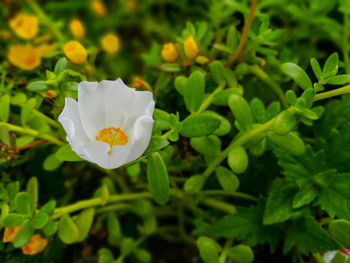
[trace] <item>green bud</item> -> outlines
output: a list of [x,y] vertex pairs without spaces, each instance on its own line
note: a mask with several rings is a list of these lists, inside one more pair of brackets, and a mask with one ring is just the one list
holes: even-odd
[[230,150],[228,154],[228,163],[233,172],[239,174],[243,173],[247,168],[248,164],[248,158],[247,154],[245,150],[242,146],[233,146]]

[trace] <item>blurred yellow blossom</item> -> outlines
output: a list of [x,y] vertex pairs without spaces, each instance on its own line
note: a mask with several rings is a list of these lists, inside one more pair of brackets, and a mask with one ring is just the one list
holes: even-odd
[[112,54],[116,53],[119,49],[119,40],[117,36],[114,34],[110,33],[105,35],[104,35],[101,40],[102,46],[103,49],[107,52],[111,54]]
[[86,50],[79,42],[75,41],[70,41],[64,45],[63,49],[65,54],[71,62],[75,63],[76,64],[81,64],[86,62],[87,60],[87,52]]
[[203,65],[204,64],[209,62],[209,59],[207,57],[203,56],[198,56],[195,61],[199,64]]
[[38,30],[38,19],[37,17],[25,14],[19,14],[14,17],[8,21],[10,28],[20,37],[24,39],[32,39],[37,34]]
[[38,47],[37,46],[37,50],[38,52],[41,57],[45,56],[47,53],[55,49],[56,47],[52,44],[45,44],[47,43],[43,44]]
[[69,29],[71,33],[75,38],[80,39],[84,38],[85,34],[84,26],[83,25],[81,21],[77,19],[74,19],[70,21],[69,25]]
[[96,16],[103,17],[106,15],[107,11],[105,4],[100,0],[92,0],[90,3],[90,7],[93,12]]
[[165,43],[161,51],[161,54],[164,59],[169,62],[175,62],[178,57],[178,53],[174,44],[172,43],[167,43],[166,45]]
[[7,59],[8,59],[10,63],[22,69],[27,70],[31,70],[40,65],[41,61],[41,55],[38,49],[32,46],[28,45],[15,45],[10,47],[8,52],[7,55]]
[[198,54],[198,48],[195,41],[193,37],[192,36],[188,38],[187,38],[184,43],[184,50],[185,54],[188,59],[192,60],[196,58]]
[[21,227],[19,225],[18,227],[10,228],[5,228],[3,238],[3,242],[5,243],[9,242],[13,242],[14,239],[16,235],[19,231]]
[[48,241],[46,238],[42,238],[40,234],[35,234],[37,235],[33,235],[30,241],[24,246],[22,248],[23,253],[29,255],[34,255],[39,253],[44,250],[48,243]]

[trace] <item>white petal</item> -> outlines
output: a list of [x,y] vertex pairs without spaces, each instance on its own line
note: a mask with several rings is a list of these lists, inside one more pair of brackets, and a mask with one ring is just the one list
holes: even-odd
[[95,140],[95,137],[101,129],[105,128],[105,89],[100,89],[97,82],[90,82],[84,81],[79,83],[78,90],[78,98],[79,112],[81,119],[82,124],[87,135],[91,140]]
[[128,143],[122,146],[114,146],[112,149],[112,153],[108,154],[110,147],[107,143],[96,141],[86,143],[83,147],[89,159],[93,162],[106,169],[114,169],[119,167],[126,163],[126,159],[131,149],[131,145],[132,144]]
[[89,139],[85,133],[80,118],[78,104],[76,100],[67,97],[65,100],[65,104],[64,108],[62,112],[58,118],[58,121],[61,123],[67,134],[66,140],[69,142],[74,152],[75,151],[81,158],[88,160],[86,155],[82,147],[82,145],[89,141]]
[[136,120],[135,125],[133,129],[133,133],[131,139],[131,149],[129,155],[127,156],[126,163],[133,161],[140,157],[143,154],[147,147],[151,138],[153,123],[154,122],[152,118],[148,116],[145,115]]

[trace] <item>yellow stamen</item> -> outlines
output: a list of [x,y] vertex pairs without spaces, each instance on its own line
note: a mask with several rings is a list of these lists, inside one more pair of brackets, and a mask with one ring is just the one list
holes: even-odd
[[120,128],[108,127],[110,128],[105,128],[101,130],[96,138],[97,142],[98,141],[104,142],[110,145],[110,149],[108,153],[109,154],[111,154],[112,150],[112,147],[116,145],[125,145],[128,141],[128,136],[125,135],[124,130],[123,132]]

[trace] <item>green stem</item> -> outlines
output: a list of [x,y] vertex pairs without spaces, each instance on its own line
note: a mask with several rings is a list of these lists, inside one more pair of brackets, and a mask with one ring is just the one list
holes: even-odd
[[39,132],[35,130],[29,128],[25,128],[11,124],[4,122],[0,122],[0,126],[5,126],[8,130],[16,132],[23,134],[31,135],[31,136],[45,140],[60,146],[63,146],[64,144],[63,142],[50,135],[46,134],[39,134]]
[[269,75],[264,72],[258,65],[254,65],[249,67],[249,71],[257,77],[268,85],[276,94],[279,98],[284,108],[288,108],[290,106],[289,105],[285,97],[284,93],[277,83],[272,79],[271,79]]
[[227,242],[226,242],[222,252],[219,259],[219,263],[226,263],[227,258],[228,254],[228,250],[232,245],[232,240],[227,240]]
[[95,214],[105,213],[106,212],[113,211],[124,210],[129,208],[130,206],[129,204],[121,203],[120,204],[116,204],[102,207],[103,208],[96,209]]
[[[215,95],[217,94],[224,89],[225,85],[220,85],[207,97],[206,98],[202,103],[200,107],[194,114],[198,114],[206,110],[210,105]],[[193,115],[192,113],[191,115]]]
[[237,213],[237,211],[236,207],[227,203],[211,198],[207,198],[199,201],[204,204],[213,208],[215,208],[231,214],[236,213]]
[[242,199],[245,199],[251,201],[257,202],[258,200],[259,199],[255,197],[245,193],[237,192],[233,192],[222,190],[207,190],[205,191],[204,191],[200,194],[207,195],[225,195],[235,197]]
[[342,95],[345,94],[350,93],[350,85],[346,85],[348,86],[344,86],[344,87],[329,91],[320,93],[316,95],[314,101],[317,101],[329,98],[336,96]]

